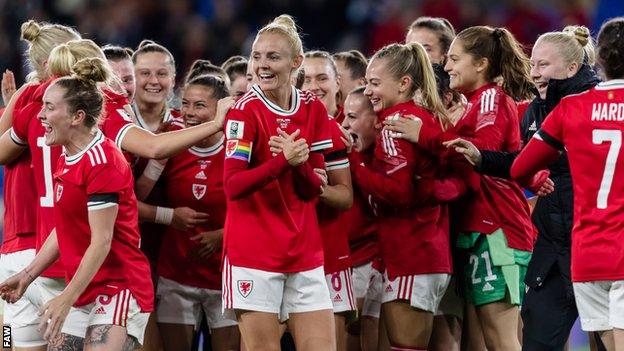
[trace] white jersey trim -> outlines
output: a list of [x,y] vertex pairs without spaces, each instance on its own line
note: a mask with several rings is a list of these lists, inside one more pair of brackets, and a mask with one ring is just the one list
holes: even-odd
[[[71,165],[77,163],[82,157],[84,155],[88,153],[92,164],[93,165],[95,161],[96,163],[95,154],[90,152],[95,146],[101,144],[105,139],[102,132],[98,129],[96,129],[96,133],[90,143],[82,150],[76,154],[71,156],[67,155],[65,148],[64,147],[63,153],[66,155],[65,160],[65,164]],[[103,164],[106,160],[100,145],[100,147],[97,151],[98,163],[102,163],[102,157],[100,157],[100,152],[104,159]]]
[[341,159],[336,161],[326,162],[325,164],[326,166],[326,170],[336,170],[340,169],[349,168],[349,160],[347,159]]
[[611,80],[599,83],[595,88],[597,90],[603,90],[620,89],[624,88],[624,79],[613,79]]
[[97,202],[89,202],[87,203],[88,211],[91,211],[98,210],[115,206],[119,205],[118,204],[114,202],[105,202],[99,201]]
[[138,126],[133,123],[129,124],[127,124],[123,127],[120,130],[117,135],[115,139],[115,143],[118,148],[122,150],[122,146],[123,140],[130,129],[135,127],[139,128],[139,126]]
[[14,143],[20,146],[28,146],[28,145],[27,141],[25,141],[18,137],[16,133],[14,132],[13,128],[10,128],[10,137]]
[[282,116],[289,116],[295,114],[298,110],[300,106],[300,99],[301,101],[299,90],[292,86],[291,87],[291,97],[290,110],[285,110],[280,107],[269,100],[259,86],[257,84],[252,86],[252,89],[256,95],[264,104],[270,110],[275,113]]
[[192,147],[188,149],[189,152],[194,155],[199,157],[203,157],[212,156],[217,154],[222,150],[224,146],[225,136],[222,136],[218,142],[214,145],[206,148],[202,148],[195,146]]
[[[135,102],[131,106],[131,107],[134,113],[136,120],[136,124],[140,126],[142,128],[152,132],[152,133],[156,131],[157,130],[152,130],[148,128],[148,124],[146,123],[142,117],[138,107]],[[161,124],[167,122],[168,122],[173,119],[174,119],[171,113],[170,108],[166,106],[165,109],[165,113],[161,122]]]

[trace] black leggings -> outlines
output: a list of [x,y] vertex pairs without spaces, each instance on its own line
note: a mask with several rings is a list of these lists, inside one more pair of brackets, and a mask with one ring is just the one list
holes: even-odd
[[571,281],[562,276],[555,265],[540,287],[528,289],[521,311],[523,323],[523,351],[556,351],[563,350],[568,339],[572,327],[578,316]]

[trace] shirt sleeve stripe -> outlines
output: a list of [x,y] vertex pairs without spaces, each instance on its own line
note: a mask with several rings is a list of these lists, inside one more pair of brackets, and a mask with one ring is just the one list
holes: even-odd
[[333,170],[349,168],[350,164],[347,158],[342,160],[340,160],[332,162],[327,162],[326,165],[326,170]]
[[310,151],[317,151],[322,150],[333,147],[333,143],[331,139],[326,139],[328,140],[324,140],[316,142],[311,144]]
[[88,200],[88,204],[95,203],[106,203],[110,202],[114,203],[118,203],[119,199],[119,194],[115,193],[99,193],[97,194],[93,194],[89,195]]
[[553,147],[559,150],[564,150],[564,144],[555,138],[544,131],[544,130],[540,129],[534,136],[536,139],[541,140]]
[[109,203],[104,203],[96,205],[92,205],[88,204],[88,211],[91,211],[98,210],[115,206],[119,205],[117,203],[107,202]]
[[130,123],[122,127],[118,133],[116,139],[115,137],[115,142],[116,146],[120,149],[122,149],[121,143],[122,144],[124,138],[129,130],[134,127],[139,127],[133,123]]
[[10,136],[13,142],[18,145],[22,146],[26,146],[28,145],[27,142],[18,137],[16,133],[14,131],[12,127],[10,130]]
[[328,162],[346,158],[347,154],[346,149],[340,149],[342,150],[338,150],[325,154],[324,157],[325,161]]

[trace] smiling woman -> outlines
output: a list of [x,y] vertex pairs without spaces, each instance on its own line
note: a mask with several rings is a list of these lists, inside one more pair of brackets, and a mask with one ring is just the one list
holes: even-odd
[[142,127],[153,132],[157,130],[163,122],[166,122],[172,118],[171,113],[167,105],[167,100],[173,90],[175,83],[175,61],[172,54],[165,47],[148,40],[143,40],[132,57],[134,66],[136,79],[136,89],[134,109],[138,124]]
[[[299,91],[290,84],[292,73],[300,67],[303,60],[302,44],[291,16],[281,15],[259,31],[252,47],[250,67],[259,82],[240,98],[226,117],[226,145],[224,171],[224,190],[228,200],[224,244],[223,304],[227,313],[236,315],[247,349],[279,350],[280,322],[289,319],[289,326],[298,350],[335,350],[332,306],[323,270],[323,255],[314,200],[322,191],[321,178],[314,172],[314,168],[324,168],[322,151],[332,147],[327,110],[312,93]],[[269,139],[278,135],[284,138],[280,151],[273,153],[269,147]]]
[[[101,57],[80,60],[72,68],[72,76],[58,79],[49,86],[43,97],[43,108],[38,116],[45,129],[45,146],[61,145],[65,151],[60,158],[54,180],[54,217],[56,227],[48,237],[32,263],[21,272],[0,285],[0,292],[4,298],[14,299],[23,293],[18,286],[27,286],[60,256],[69,282],[63,291],[44,305],[41,326],[45,331],[44,338],[51,340],[60,333],[71,307],[75,307],[71,318],[81,330],[76,333],[82,336],[86,347],[97,344],[111,350],[120,350],[136,343],[141,343],[153,301],[153,292],[143,287],[151,285],[149,264],[139,248],[137,204],[133,189],[133,178],[129,165],[120,151],[112,141],[105,138],[100,130],[94,127],[98,122],[104,106],[104,96],[96,84],[107,80],[111,76],[107,65]],[[116,308],[120,303],[129,307],[122,311]]]

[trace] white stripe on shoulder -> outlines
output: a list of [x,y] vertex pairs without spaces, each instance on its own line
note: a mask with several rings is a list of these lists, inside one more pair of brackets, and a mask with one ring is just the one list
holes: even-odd
[[494,88],[490,88],[482,93],[481,98],[481,100],[480,113],[483,114],[494,110],[496,95],[496,89]]
[[100,154],[102,161],[102,163],[107,163],[107,158],[103,149],[102,144],[103,143],[100,143],[95,146],[95,147]]
[[249,91],[236,101],[232,108],[238,109],[242,109],[248,100],[252,99],[257,98],[254,91],[253,90],[249,90]]
[[244,109],[249,102],[254,101],[261,100],[256,96],[254,96],[250,98],[243,102],[243,103],[240,108],[242,110]]
[[91,152],[93,150],[88,150],[86,153],[88,156],[90,160],[90,164],[93,166],[95,165],[95,161],[94,157]]

